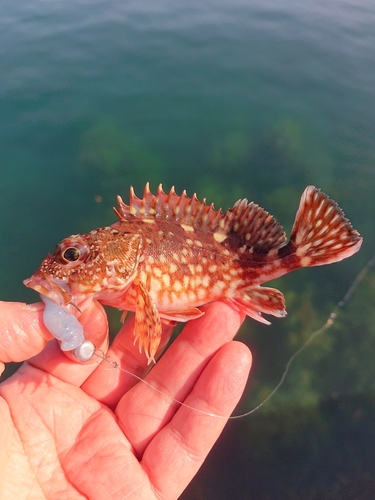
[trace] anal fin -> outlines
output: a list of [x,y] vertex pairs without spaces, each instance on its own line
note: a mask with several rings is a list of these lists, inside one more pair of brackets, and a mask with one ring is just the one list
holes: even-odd
[[263,317],[261,313],[269,314],[278,317],[286,317],[285,302],[283,294],[279,291],[273,288],[263,287],[258,286],[247,290],[241,296],[228,299],[225,301],[233,305],[240,311],[260,322],[266,324],[270,324],[270,322]]

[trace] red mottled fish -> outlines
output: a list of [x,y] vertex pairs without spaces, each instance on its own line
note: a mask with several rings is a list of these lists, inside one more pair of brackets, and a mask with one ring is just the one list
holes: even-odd
[[333,263],[349,257],[359,250],[362,240],[358,232],[354,230],[337,204],[315,187],[309,186],[304,190],[288,244],[282,228],[273,217],[257,205],[244,199],[238,201],[224,213],[198,200],[195,194],[190,199],[184,191],[179,197],[173,187],[167,195],[160,185],[155,196],[151,193],[147,183],[142,200],[137,198],[131,187],[129,207],[118,196],[117,222],[110,226],[96,229],[87,234],[70,236],[59,243],[52,254],[46,257],[37,271],[23,283],[62,306],[66,306],[73,312],[72,304],[82,310],[93,300],[127,311],[135,311],[135,336],[149,361],[153,360],[160,342],[163,320],[187,321],[203,314],[197,307],[212,301],[222,300],[256,320],[268,323],[261,313],[282,317],[286,314],[283,294],[277,290],[259,285],[299,268]]

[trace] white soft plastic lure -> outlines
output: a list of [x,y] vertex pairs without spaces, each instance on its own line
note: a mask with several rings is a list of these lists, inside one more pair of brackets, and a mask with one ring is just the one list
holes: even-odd
[[50,332],[57,340],[61,341],[60,347],[62,351],[73,351],[73,353],[78,360],[83,362],[88,361],[93,357],[95,351],[95,347],[93,343],[85,339],[83,329],[77,318],[64,307],[57,304],[42,294],[41,298],[45,305],[43,320],[45,325]]

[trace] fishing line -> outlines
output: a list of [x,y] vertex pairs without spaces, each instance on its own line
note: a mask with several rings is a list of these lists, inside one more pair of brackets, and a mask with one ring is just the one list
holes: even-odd
[[349,301],[358,286],[368,274],[370,270],[375,264],[375,254],[360,271],[352,283],[341,301],[336,304],[325,323],[317,330],[313,332],[302,346],[292,355],[287,364],[279,382],[267,397],[258,405],[254,408],[242,414],[229,416],[229,417],[208,412],[194,407],[169,395],[157,388],[147,381],[123,368],[116,362],[111,360],[101,351],[97,350],[96,355],[111,365],[112,368],[121,370],[125,373],[132,376],[139,381],[143,383],[154,391],[167,397],[172,401],[182,406],[207,416],[232,420],[246,417],[257,411],[267,403],[281,387],[284,382],[292,364],[299,355],[320,335],[330,328],[334,323],[340,311]]

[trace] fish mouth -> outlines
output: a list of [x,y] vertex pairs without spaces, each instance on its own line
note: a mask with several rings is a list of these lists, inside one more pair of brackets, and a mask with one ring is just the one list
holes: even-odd
[[45,276],[40,273],[36,273],[29,278],[24,280],[23,282],[25,286],[34,290],[42,295],[47,297],[57,304],[61,306],[66,305],[72,301],[72,296],[69,285],[62,280]]

